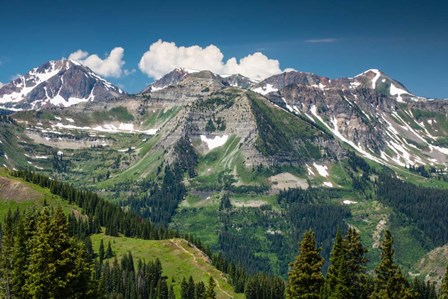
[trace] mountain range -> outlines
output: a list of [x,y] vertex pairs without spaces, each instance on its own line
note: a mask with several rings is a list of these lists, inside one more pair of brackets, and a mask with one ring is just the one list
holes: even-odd
[[[399,262],[410,272],[420,271],[417,262],[448,241],[436,244],[426,242],[425,230],[407,214],[384,202],[377,193],[377,184],[383,169],[405,182],[429,187],[448,188],[448,101],[430,99],[414,95],[398,81],[375,69],[368,70],[352,78],[333,79],[309,73],[291,71],[275,75],[258,82],[237,74],[224,76],[207,71],[198,71],[178,68],[146,87],[139,94],[129,94],[100,77],[88,68],[73,60],[59,60],[46,63],[0,88],[0,107],[5,110],[0,131],[0,164],[9,169],[28,168],[101,193],[110,200],[137,211],[155,222],[202,236],[205,243],[230,255],[244,240],[244,235],[254,234],[254,246],[247,249],[252,259],[276,274],[285,275],[285,260],[290,260],[300,231],[293,215],[286,217],[294,209],[289,205],[283,205],[281,199],[286,189],[306,190],[314,200],[310,205],[343,207],[343,223],[358,228],[366,237],[365,242],[375,251],[382,231],[388,227],[402,233],[398,239]],[[171,198],[162,203],[153,199],[162,190],[170,166],[183,176],[178,182],[186,189],[181,200]],[[229,196],[234,212],[225,214],[220,208],[221,200]],[[274,248],[283,241],[290,250],[280,254]],[[164,217],[155,213],[162,205]],[[319,240],[328,247],[330,238]],[[404,253],[410,245],[414,249],[411,254]]]

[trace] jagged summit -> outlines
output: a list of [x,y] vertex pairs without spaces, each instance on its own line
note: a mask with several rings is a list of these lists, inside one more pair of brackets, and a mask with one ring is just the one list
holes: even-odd
[[176,68],[168,73],[145,88],[142,92],[142,94],[159,91],[166,88],[170,86],[174,86],[179,84],[188,77],[200,79],[207,79],[214,80],[218,82],[224,86],[230,86],[248,89],[254,86],[257,82],[251,79],[240,74],[224,75],[220,75],[207,70],[202,70],[202,71],[190,69],[182,68]]
[[106,100],[126,94],[122,90],[93,72],[92,70],[76,61],[68,59],[57,60],[49,61],[38,67],[34,68],[24,75],[20,76],[9,83],[0,88],[0,106],[7,109],[18,110],[36,109],[47,106],[59,106],[66,107],[77,104],[82,102]]

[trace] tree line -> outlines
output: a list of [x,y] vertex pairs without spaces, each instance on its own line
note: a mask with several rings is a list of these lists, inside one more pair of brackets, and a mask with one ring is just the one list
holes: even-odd
[[[89,236],[100,231],[100,227],[105,227],[105,235],[118,236],[120,233],[127,237],[160,240],[158,239],[184,238],[193,245],[210,257],[211,263],[219,270],[227,274],[229,278],[229,282],[234,288],[236,293],[244,293],[246,285],[249,280],[256,283],[260,288],[271,289],[282,280],[274,276],[258,274],[257,271],[247,271],[242,265],[233,263],[220,252],[214,253],[197,238],[189,234],[182,235],[177,232],[164,227],[155,225],[149,220],[142,217],[131,211],[124,210],[119,206],[106,201],[93,192],[77,189],[71,185],[66,183],[51,179],[43,175],[26,170],[12,171],[11,175],[18,177],[45,188],[49,188],[50,192],[73,204],[79,206],[87,217],[76,217],[72,215],[69,216],[69,229],[78,239],[83,241],[86,246],[87,252],[93,253]],[[268,298],[283,298],[281,297],[265,297]]]
[[374,271],[373,275],[367,272],[366,267],[367,260],[365,256],[367,250],[361,243],[359,233],[353,228],[349,228],[344,237],[338,230],[330,257],[330,265],[325,275],[321,272],[324,260],[320,253],[321,248],[317,247],[314,232],[310,230],[305,233],[299,245],[299,253],[291,264],[286,289],[286,298],[314,298],[319,299],[324,298],[359,299],[425,299],[448,298],[448,277],[446,273],[442,285],[438,294],[433,283],[425,282],[417,278],[412,281],[408,280],[394,260],[393,238],[390,232],[386,229],[381,245],[381,259]]

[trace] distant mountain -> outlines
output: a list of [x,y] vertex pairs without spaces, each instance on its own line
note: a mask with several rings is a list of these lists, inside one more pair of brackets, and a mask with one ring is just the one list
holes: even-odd
[[239,74],[227,75],[221,75],[215,74],[209,71],[201,71],[182,68],[176,68],[159,79],[147,86],[142,92],[143,94],[146,93],[155,92],[166,88],[170,86],[174,86],[178,84],[189,76],[193,75],[193,77],[200,77],[207,73],[209,74],[208,77],[214,78],[218,82],[224,86],[228,86],[237,87],[244,89],[248,89],[252,87],[257,83],[249,78]]
[[93,101],[102,101],[117,97],[125,94],[122,90],[99,76],[87,67],[73,60],[60,60],[56,61],[50,61],[45,63],[39,67],[33,69],[26,74],[21,76],[0,88],[0,108],[16,110],[25,110],[56,106],[68,107],[82,102]]

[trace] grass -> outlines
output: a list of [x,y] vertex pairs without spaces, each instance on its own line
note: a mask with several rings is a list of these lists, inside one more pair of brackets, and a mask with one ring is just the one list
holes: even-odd
[[191,246],[184,239],[158,240],[145,240],[122,237],[113,237],[102,234],[96,234],[91,237],[94,250],[98,250],[101,239],[106,246],[110,242],[113,250],[117,257],[121,257],[122,255],[131,251],[136,262],[139,259],[150,261],[159,258],[163,268],[163,273],[168,276],[168,284],[173,282],[176,295],[180,298],[180,287],[183,277],[187,278],[191,275],[196,282],[203,281],[207,286],[210,275],[217,280],[218,284],[216,288],[217,298],[244,298],[244,294],[238,294],[234,293],[232,286],[228,283],[224,274],[212,266],[202,252]]
[[2,220],[9,210],[14,210],[18,209],[22,211],[37,209],[43,207],[45,202],[49,206],[55,207],[60,206],[66,215],[67,214],[74,210],[82,210],[78,207],[70,204],[59,197],[51,193],[49,189],[41,187],[25,181],[21,179],[10,176],[5,169],[0,168],[0,177],[6,178],[19,183],[19,186],[23,186],[29,188],[33,191],[33,196],[28,200],[7,200],[2,197],[2,190],[0,190],[0,220]]
[[150,129],[156,127],[154,126],[158,126],[160,127],[168,121],[178,113],[182,108],[181,106],[177,106],[169,109],[160,109],[150,113],[148,117],[143,121],[143,128],[146,129]]

